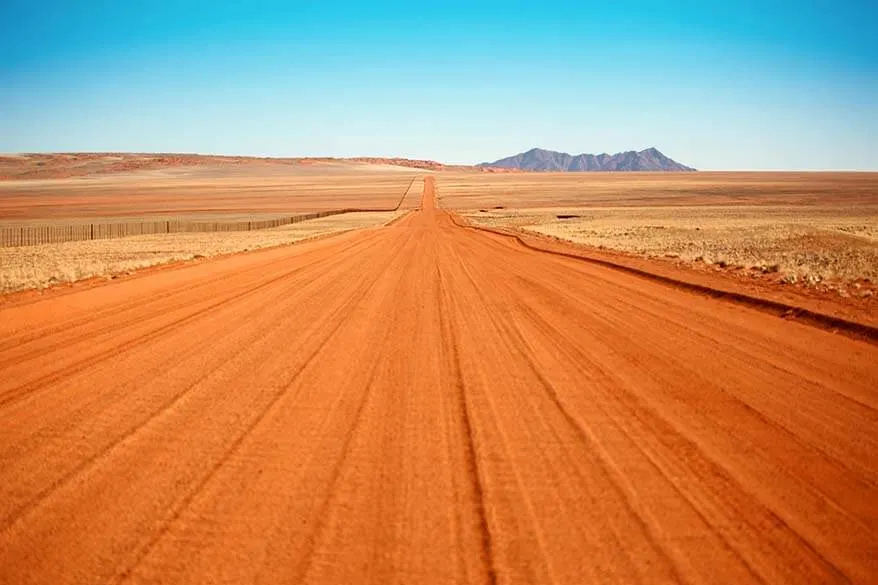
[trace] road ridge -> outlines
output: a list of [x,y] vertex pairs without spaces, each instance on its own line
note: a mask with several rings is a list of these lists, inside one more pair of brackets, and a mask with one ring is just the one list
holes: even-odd
[[495,234],[513,239],[523,246],[532,250],[591,263],[631,274],[668,285],[679,289],[746,306],[786,319],[792,319],[831,332],[839,332],[855,339],[859,339],[878,345],[878,327],[815,311],[794,305],[734,291],[725,290],[674,278],[604,259],[587,256],[587,251],[580,254],[547,248],[531,242],[522,234],[516,231],[477,225],[467,221],[455,213],[450,213],[452,220],[459,227]]

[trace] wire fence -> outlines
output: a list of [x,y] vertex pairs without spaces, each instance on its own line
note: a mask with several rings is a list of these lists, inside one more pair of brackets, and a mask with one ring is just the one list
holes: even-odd
[[116,238],[139,235],[184,233],[249,231],[280,227],[309,220],[354,212],[390,212],[399,210],[415,181],[413,178],[395,207],[383,209],[346,208],[264,219],[228,221],[196,221],[186,220],[134,221],[127,222],[30,225],[0,227],[0,247],[10,247]]

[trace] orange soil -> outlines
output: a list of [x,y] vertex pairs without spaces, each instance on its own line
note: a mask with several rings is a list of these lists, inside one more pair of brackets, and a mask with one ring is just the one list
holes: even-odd
[[447,166],[435,161],[380,157],[363,157],[347,159],[306,157],[284,158],[160,153],[147,154],[133,153],[36,153],[7,156],[0,155],[0,180],[21,179],[55,179],[130,172],[181,167],[214,166],[249,166],[253,167],[282,166],[293,168],[297,166],[339,162],[391,165],[430,170],[441,170]]
[[871,583],[878,569],[878,347],[588,263],[527,249],[505,236],[460,228],[434,206],[433,179],[428,177],[423,209],[387,228],[162,271],[103,286],[23,299],[0,308],[0,583],[162,582],[307,583]]
[[[548,251],[560,252],[598,263],[607,263],[644,272],[658,277],[709,288],[717,292],[738,293],[755,298],[779,303],[869,326],[878,328],[878,312],[876,308],[876,295],[840,297],[835,291],[825,290],[805,286],[801,283],[787,284],[777,275],[762,275],[758,280],[749,276],[749,271],[664,258],[648,258],[637,254],[576,244],[562,239],[512,227],[484,229],[518,237],[531,246]],[[864,279],[856,283],[864,290],[876,290],[877,284]],[[458,223],[477,229],[464,219],[459,219]]]
[[866,205],[874,207],[878,202],[878,172],[700,172],[694,173],[640,172],[534,173],[518,173],[504,174],[447,172],[443,177],[442,205],[453,209],[557,207],[680,206],[725,205],[793,205],[805,207],[818,207],[828,205]]
[[79,179],[19,182],[0,184],[0,221],[36,220],[57,221],[112,217],[183,216],[273,215],[348,208],[369,209],[385,209],[394,207],[412,180],[412,174],[375,174],[377,175],[260,176],[192,178],[188,177],[108,177],[87,180]]

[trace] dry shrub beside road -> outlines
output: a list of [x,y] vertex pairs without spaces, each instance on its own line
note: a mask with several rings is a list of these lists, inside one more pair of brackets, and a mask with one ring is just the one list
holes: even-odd
[[878,281],[878,208],[840,208],[722,206],[718,207],[599,208],[491,210],[466,214],[472,222],[492,226],[514,226],[578,243],[650,256],[675,257],[688,262],[702,262],[729,268],[756,269],[760,272],[778,273],[789,281],[803,280],[811,285],[826,280],[853,281],[863,279]]
[[0,248],[0,292],[5,293],[25,289],[45,287],[56,283],[73,281],[99,276],[109,277],[139,269],[174,262],[288,244],[316,236],[385,224],[406,212],[358,212],[326,217],[272,229],[235,232],[159,234],[102,240],[71,242],[12,248]]
[[514,226],[581,244],[651,257],[659,257],[699,269],[722,269],[731,276],[756,278],[853,295],[873,295],[878,275],[878,173],[705,172],[699,173],[534,173],[503,176],[457,174],[442,182],[442,206],[463,210],[474,222],[495,226]]

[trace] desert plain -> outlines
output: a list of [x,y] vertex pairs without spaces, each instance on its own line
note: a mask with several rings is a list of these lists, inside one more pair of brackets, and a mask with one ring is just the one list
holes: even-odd
[[878,174],[764,173],[597,174],[491,173],[415,161],[321,161],[67,155],[53,157],[7,157],[0,161],[0,225],[171,219],[218,222],[348,208],[364,210],[263,230],[193,234],[158,234],[0,249],[0,280],[9,292],[0,298],[0,583],[716,583],[872,583],[878,571],[878,341],[874,288],[878,217]]

